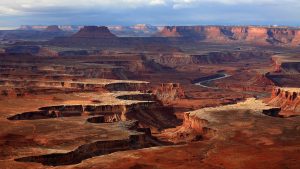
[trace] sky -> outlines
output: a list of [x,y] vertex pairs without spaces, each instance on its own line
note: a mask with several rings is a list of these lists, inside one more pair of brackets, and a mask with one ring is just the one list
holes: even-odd
[[277,25],[300,26],[300,0],[0,0],[0,28],[10,28],[22,25],[131,25],[144,23],[154,25]]

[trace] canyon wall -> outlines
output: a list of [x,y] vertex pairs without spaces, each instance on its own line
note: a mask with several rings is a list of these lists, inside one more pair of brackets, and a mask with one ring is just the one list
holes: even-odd
[[166,66],[171,68],[175,68],[178,66],[182,65],[199,64],[217,64],[228,63],[237,62],[243,60],[251,59],[256,58],[261,58],[266,57],[270,55],[271,54],[267,52],[255,51],[246,50],[244,51],[222,51],[210,52],[202,54],[194,54],[190,55],[182,52],[162,53],[158,55],[149,55],[145,56],[146,61],[147,60],[151,60],[161,65]]
[[38,111],[26,112],[15,115],[7,118],[10,120],[34,120],[56,118],[64,117],[89,116],[103,116],[101,120],[106,123],[110,123],[115,122],[131,120],[138,120],[141,127],[151,128],[152,131],[158,131],[163,129],[168,128],[176,127],[179,123],[174,114],[173,115],[174,111],[172,107],[167,107],[158,102],[139,102],[139,103],[128,105],[96,105],[98,104],[90,105],[62,105],[45,107],[41,107]]
[[277,73],[291,74],[295,74],[300,73],[300,59],[298,55],[278,54],[280,55],[276,55],[272,56],[273,66],[273,71]]
[[[249,116],[258,115],[264,114],[272,116],[274,114],[278,113],[280,109],[276,107],[270,106],[260,100],[257,100],[253,98],[248,98],[247,100],[234,104],[215,107],[210,107],[204,108],[197,110],[184,113],[183,124],[174,129],[167,130],[164,134],[169,136],[169,138],[175,142],[179,140],[183,141],[195,141],[199,140],[216,138],[217,137],[222,138],[230,132],[235,130],[228,130],[225,132],[220,132],[221,130],[225,130],[225,128],[228,124],[232,127],[234,126],[239,128],[249,123]],[[225,121],[230,120],[231,121]]]
[[178,37],[195,38],[199,40],[203,40],[215,42],[235,42],[240,43],[238,42],[251,43],[261,45],[283,45],[298,46],[300,43],[300,30],[292,28],[284,27],[272,27],[238,26],[166,26],[156,35],[163,37]]
[[288,117],[293,116],[300,115],[300,89],[298,88],[286,88],[274,87],[272,91],[271,99],[267,103],[273,106],[279,107],[281,108],[281,112],[279,112],[278,116],[284,117]]

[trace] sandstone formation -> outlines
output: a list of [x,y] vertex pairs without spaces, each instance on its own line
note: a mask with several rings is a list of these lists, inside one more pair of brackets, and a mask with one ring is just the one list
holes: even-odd
[[[29,124],[35,126],[36,130],[32,136],[28,133],[27,137],[33,137],[23,142],[35,142],[25,148],[30,151],[24,154],[19,154],[15,160],[19,162],[35,162],[39,165],[57,166],[75,164],[80,163],[82,160],[119,151],[138,149],[151,146],[161,145],[165,144],[152,137],[150,133],[166,128],[174,127],[179,124],[176,118],[173,114],[173,108],[164,107],[152,94],[141,93],[136,91],[110,92],[104,90],[105,86],[114,83],[114,81],[102,79],[97,79],[96,81],[102,81],[98,87],[87,83],[89,89],[99,93],[81,92],[63,93],[61,94],[55,93],[43,96],[43,94],[26,96],[14,103],[9,103],[10,105],[27,103],[31,102],[31,104],[25,104],[22,110],[27,110],[26,112],[15,114],[15,112],[8,111],[6,115],[2,114],[1,117],[6,116],[12,113],[12,116],[6,118],[11,122],[4,121],[3,125],[16,123]],[[62,142],[69,147],[63,151],[59,151],[37,150],[40,153],[30,152],[31,148],[39,149],[40,145],[52,147],[58,145]],[[15,153],[11,151],[22,149],[23,145],[19,147],[4,143],[0,145],[7,147],[8,155],[2,154],[0,158],[8,158]],[[61,132],[55,132],[63,135],[58,138],[42,135],[46,128],[54,131],[64,129],[67,133]],[[123,90],[127,90],[131,83],[130,81],[115,81],[115,88],[119,87]],[[1,140],[10,139],[9,134],[16,130],[14,127],[1,133]],[[7,168],[15,165],[10,162],[6,162],[0,165]],[[78,135],[82,140],[74,137],[76,132],[82,132],[87,133]],[[95,131],[104,133],[98,137],[94,137]],[[33,109],[39,105],[39,109],[35,111],[28,111]],[[78,129],[68,132],[67,131],[74,127]],[[48,89],[57,88],[54,86],[47,86]],[[13,146],[14,150],[10,151],[9,146]],[[66,119],[69,127],[62,127],[66,124]],[[17,144],[19,138],[13,138]],[[1,99],[0,104],[2,107],[4,103]],[[80,87],[82,85],[76,85],[72,87]],[[53,106],[46,106],[52,102]],[[146,82],[137,82],[144,85]],[[29,86],[26,84],[21,84],[21,86]],[[122,89],[122,85],[128,86]],[[50,125],[39,125],[45,123]],[[47,97],[54,97],[48,100]],[[9,98],[9,102],[14,100]],[[63,105],[58,105],[58,103],[63,103]],[[99,87],[103,89],[99,91]]]
[[[217,137],[221,137],[221,135],[225,135],[228,133],[219,133],[218,131],[222,130],[222,126],[217,125],[213,128],[211,127],[212,123],[223,123],[217,120],[218,114],[226,114],[235,113],[244,113],[250,111],[256,113],[267,114],[268,112],[272,112],[278,108],[268,106],[260,101],[253,99],[249,99],[244,102],[239,103],[231,105],[217,107],[200,109],[192,112],[186,112],[184,115],[184,120],[183,125],[175,129],[171,129],[167,130],[162,134],[168,136],[171,140],[176,142],[185,141],[189,141],[205,139],[211,138],[217,135]],[[244,121],[240,121],[241,125]]]
[[175,27],[164,27],[166,28],[162,29],[160,33],[161,33],[160,36],[167,37],[180,37],[180,35],[177,31],[177,28]]
[[162,85],[156,88],[152,91],[157,97],[160,100],[164,102],[169,102],[173,101],[177,99],[183,99],[185,98],[185,94],[184,91],[181,87],[179,83],[176,84],[172,83],[163,83],[165,84],[160,84]]
[[271,97],[268,101],[269,104],[275,106],[280,107],[281,109],[281,111],[277,113],[279,114],[274,114],[274,116],[283,117],[291,117],[293,116],[300,115],[300,111],[299,102],[300,104],[299,97],[299,88],[286,88],[274,87],[272,93]]
[[167,26],[157,35],[164,37],[175,37],[196,38],[199,40],[203,40],[222,43],[228,43],[233,42],[238,43],[242,42],[243,43],[247,43],[259,45],[279,45],[298,46],[299,36],[300,29],[280,27],[266,27],[244,26],[240,26],[242,27],[236,26],[175,26],[171,27]]
[[300,57],[291,55],[287,55],[282,54],[284,55],[276,55],[272,56],[273,64],[274,62],[274,71],[280,73],[291,74],[295,74],[300,72]]
[[[194,138],[202,140],[198,142],[192,143],[186,145],[159,147],[139,150],[128,152],[119,152],[107,157],[97,157],[87,160],[76,166],[78,168],[87,168],[92,166],[105,168],[130,168],[134,167],[139,168],[187,168],[203,168],[207,169],[218,168],[246,168],[250,167],[256,169],[264,168],[279,169],[285,166],[291,168],[297,168],[298,164],[295,160],[299,160],[297,147],[299,144],[298,140],[300,138],[298,133],[291,134],[291,132],[298,129],[297,118],[288,121],[282,118],[275,118],[267,116],[263,112],[273,111],[273,107],[268,106],[261,101],[253,99],[248,99],[247,101],[232,105],[213,108],[206,108],[186,113],[185,124],[170,132],[166,131],[165,135],[172,135],[176,138],[186,138],[198,133],[200,135]],[[120,162],[128,159],[129,162],[120,164],[120,166],[112,167],[116,162]],[[71,166],[67,168],[72,168],[75,166]]]
[[285,54],[281,54],[273,55],[272,58],[273,65],[273,70],[268,74],[268,78],[272,80],[277,86],[286,87],[296,87],[296,88],[300,87],[299,84],[300,80],[299,79],[300,75],[300,71],[299,64],[300,66],[299,59],[300,59],[298,55],[299,54],[291,53],[287,53]]

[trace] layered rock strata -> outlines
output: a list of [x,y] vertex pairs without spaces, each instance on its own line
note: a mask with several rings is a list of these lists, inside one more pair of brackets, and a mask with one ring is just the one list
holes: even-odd
[[279,45],[298,46],[300,37],[300,30],[296,28],[280,27],[266,27],[244,26],[165,26],[157,36],[168,37],[183,37],[195,39],[202,40],[217,42],[223,43],[238,42],[248,43],[260,45]]
[[271,105],[276,106],[281,108],[281,110],[278,114],[277,116],[284,117],[290,117],[300,115],[300,89],[298,88],[286,88],[274,87],[272,91],[272,93],[271,97],[268,102]]

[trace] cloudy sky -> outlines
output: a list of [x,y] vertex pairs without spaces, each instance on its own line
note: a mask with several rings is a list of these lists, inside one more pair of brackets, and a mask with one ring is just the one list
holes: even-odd
[[0,27],[15,27],[21,25],[33,25],[37,24],[46,25],[51,25],[55,24],[62,25],[131,25],[139,23],[145,23],[155,25],[281,25],[300,26],[300,0],[0,0]]

